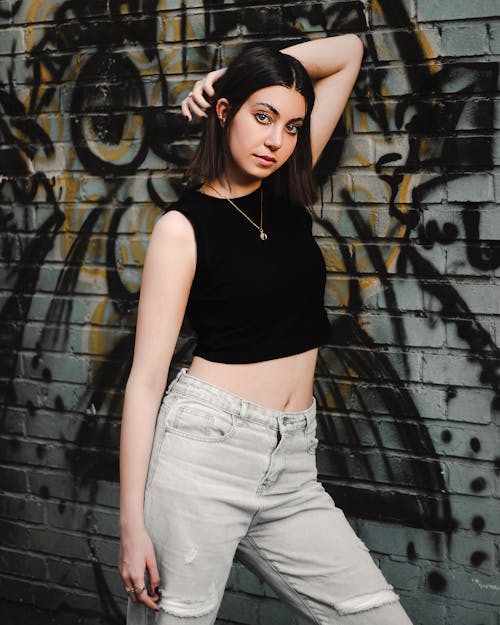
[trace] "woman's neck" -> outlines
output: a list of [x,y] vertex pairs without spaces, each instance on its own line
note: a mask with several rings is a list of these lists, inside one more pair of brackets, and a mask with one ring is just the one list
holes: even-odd
[[204,193],[210,195],[214,194],[224,198],[229,198],[238,197],[250,194],[261,186],[262,182],[260,179],[255,179],[250,182],[243,182],[231,181],[225,177],[221,180],[217,179],[207,181],[202,187]]

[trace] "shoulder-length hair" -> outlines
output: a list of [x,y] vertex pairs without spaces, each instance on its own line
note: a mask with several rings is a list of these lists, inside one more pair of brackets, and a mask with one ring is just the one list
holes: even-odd
[[[264,46],[251,46],[243,50],[232,62],[225,73],[214,85],[215,94],[211,99],[212,106],[206,111],[208,116],[204,124],[200,141],[188,170],[188,174],[193,174],[205,180],[223,179],[229,154],[229,136],[232,120],[245,101],[256,91],[269,86],[279,85],[294,89],[303,95],[306,102],[306,115],[302,126],[299,130],[296,147],[288,160],[275,172],[265,179],[265,184],[273,195],[298,204],[309,206],[313,204],[316,198],[316,187],[313,175],[310,136],[310,117],[315,99],[313,84],[303,65],[292,56]],[[215,112],[215,104],[221,98],[227,98],[230,104],[224,126],[220,124]]]

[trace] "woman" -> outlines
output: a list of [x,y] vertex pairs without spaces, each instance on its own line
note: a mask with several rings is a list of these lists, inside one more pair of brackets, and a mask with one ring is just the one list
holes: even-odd
[[[330,328],[323,304],[326,273],[324,261],[311,232],[312,221],[305,207],[315,201],[311,170],[334,129],[356,80],[363,54],[362,42],[353,34],[294,45],[279,52],[260,47],[244,51],[227,69],[209,73],[182,103],[182,111],[189,121],[195,115],[206,119],[200,143],[190,169],[205,182],[172,206],[154,227],[144,265],[133,363],[125,394],[121,440],[120,573],[129,596],[127,624],[147,624],[214,624],[234,555],[268,582],[306,623],[356,625],[406,625],[410,623],[395,594],[344,517],[316,479],[315,399],[312,393],[318,346],[328,341]],[[182,368],[164,393],[169,365],[185,313],[199,334],[190,369]]]

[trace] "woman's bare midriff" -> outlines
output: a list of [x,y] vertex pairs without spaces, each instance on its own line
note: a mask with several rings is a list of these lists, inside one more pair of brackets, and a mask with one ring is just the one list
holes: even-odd
[[237,364],[229,364],[210,361],[198,356],[194,356],[192,363],[188,370],[188,374],[206,381],[238,395],[249,401],[277,410],[295,412],[307,409],[313,401],[313,385],[318,349],[314,348],[305,352],[285,357],[253,363]]

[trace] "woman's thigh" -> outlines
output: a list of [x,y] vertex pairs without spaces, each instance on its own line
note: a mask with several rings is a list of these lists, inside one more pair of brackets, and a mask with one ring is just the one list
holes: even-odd
[[275,496],[273,504],[263,508],[238,547],[236,557],[269,584],[278,595],[300,615],[305,622],[320,625],[412,625],[398,602],[398,597],[373,560],[367,548],[354,532],[343,514],[318,482],[311,481],[295,493],[284,497]]
[[245,533],[254,511],[245,506],[246,494],[234,471],[236,449],[235,444],[240,425],[236,415],[196,397],[170,395],[162,405],[158,421],[161,425],[155,435],[154,456],[151,460],[146,489],[144,507],[145,525],[153,543],[160,575],[161,612],[155,615],[146,610],[129,606],[128,625],[168,625],[175,623],[209,625],[214,621],[224,590],[238,542]]

